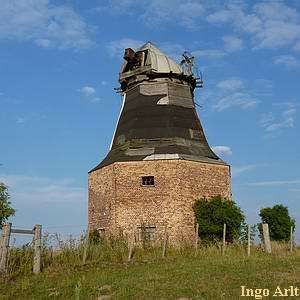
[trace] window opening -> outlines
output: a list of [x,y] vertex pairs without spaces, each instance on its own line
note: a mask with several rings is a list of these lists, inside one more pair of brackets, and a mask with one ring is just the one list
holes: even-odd
[[153,186],[154,184],[154,176],[142,176],[142,185],[145,186]]
[[156,226],[150,225],[142,225],[137,227],[137,241],[147,242],[154,241],[155,239],[155,234]]

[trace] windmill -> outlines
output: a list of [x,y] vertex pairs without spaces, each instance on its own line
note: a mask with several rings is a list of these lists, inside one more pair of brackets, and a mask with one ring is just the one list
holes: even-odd
[[194,57],[189,52],[184,52],[182,62],[178,63],[149,42],[134,51],[129,48],[125,50],[124,63],[119,74],[120,92],[124,97],[108,153],[89,173],[89,228],[99,230],[108,234],[119,234],[120,230],[125,234],[137,233],[137,242],[141,239],[145,232],[151,242],[159,242],[159,238],[168,230],[168,242],[177,243],[184,237],[189,240],[194,240],[193,200],[201,196],[221,195],[226,198],[231,196],[230,177],[230,166],[215,154],[209,145],[195,107],[194,88],[203,86],[202,76],[195,76]]

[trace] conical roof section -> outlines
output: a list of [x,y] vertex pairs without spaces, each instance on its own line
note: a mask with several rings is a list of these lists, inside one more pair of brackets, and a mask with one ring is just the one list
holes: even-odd
[[138,51],[136,52],[142,51],[146,51],[148,52],[148,56],[145,64],[150,66],[154,69],[156,73],[168,73],[183,74],[183,70],[181,66],[155,46],[150,42],[148,42],[136,50]]
[[194,96],[195,80],[193,76],[184,74],[181,66],[148,41],[135,51],[129,48],[125,50],[124,58],[126,61],[121,71],[120,76],[121,89],[123,93],[123,104],[109,152],[105,159],[91,171],[101,168],[116,162],[141,161],[150,160],[181,159],[216,164],[226,164],[213,152],[208,143],[195,108]]

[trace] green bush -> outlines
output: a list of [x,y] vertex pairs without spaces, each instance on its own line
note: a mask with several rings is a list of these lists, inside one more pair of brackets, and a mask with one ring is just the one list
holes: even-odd
[[10,197],[6,186],[2,183],[0,181],[0,229],[2,228],[2,224],[11,216],[14,215],[15,211],[10,205],[11,205],[11,202],[9,201]]
[[268,223],[269,229],[270,239],[276,241],[288,241],[290,237],[290,230],[292,226],[294,232],[295,226],[295,220],[289,216],[288,208],[282,205],[276,205],[271,208],[270,207],[262,208],[259,215],[260,215],[262,222],[258,224],[259,232],[262,237],[262,223]]
[[202,240],[207,241],[211,241],[220,240],[223,235],[223,224],[226,223],[226,241],[231,242],[239,238],[241,226],[245,219],[244,215],[240,208],[234,202],[219,195],[209,198],[201,198],[196,201],[193,208],[195,213],[196,221],[199,225],[199,235]]

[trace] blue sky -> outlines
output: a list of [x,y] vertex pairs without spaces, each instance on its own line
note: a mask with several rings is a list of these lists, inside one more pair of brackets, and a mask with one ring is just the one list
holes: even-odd
[[[299,93],[300,59],[300,1],[265,1],[129,0],[120,1],[38,0],[0,0],[0,123],[1,133],[0,156],[0,180],[8,185],[16,215],[11,220],[14,226],[30,227],[39,222],[49,232],[78,233],[87,227],[87,172],[102,160],[107,153],[121,105],[120,95],[115,93],[114,88],[118,87],[118,73],[122,64],[123,49],[127,47],[136,48],[149,40],[177,61],[186,49],[196,57],[196,66],[203,74],[204,88],[196,91],[197,109],[209,143],[222,158],[232,166],[232,182],[233,198],[245,213],[249,223],[259,222],[258,216],[260,208],[280,203],[288,206],[291,215],[300,227]],[[300,229],[295,235],[300,242]]]

